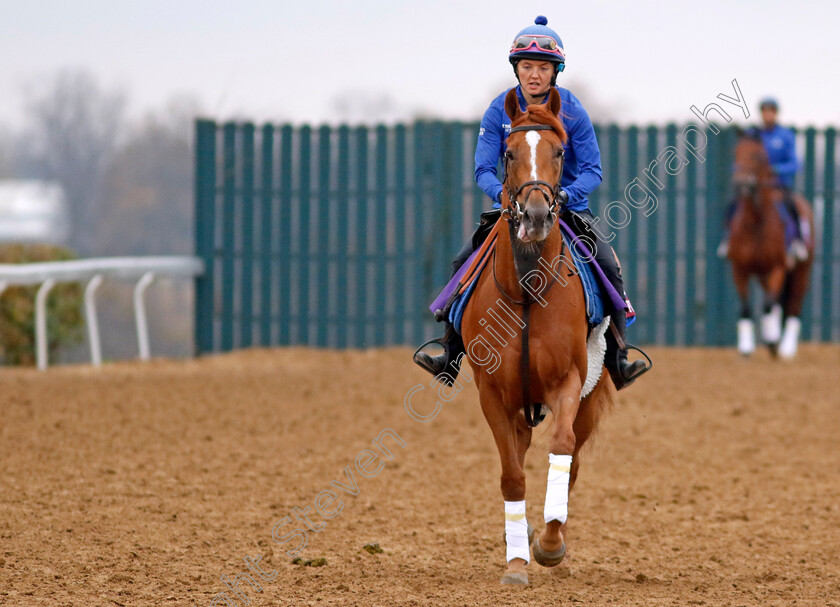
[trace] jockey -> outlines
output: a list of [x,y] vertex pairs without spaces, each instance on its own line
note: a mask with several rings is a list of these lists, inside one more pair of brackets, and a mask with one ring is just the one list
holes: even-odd
[[[523,112],[528,105],[547,103],[550,87],[555,87],[562,100],[560,118],[568,135],[561,181],[562,218],[576,233],[587,237],[596,243],[595,258],[618,293],[625,294],[620,270],[611,246],[590,225],[594,220],[586,198],[602,181],[600,151],[590,118],[579,100],[566,89],[555,86],[557,75],[565,69],[565,54],[561,39],[547,24],[546,17],[538,16],[534,24],[518,32],[512,44],[508,58],[518,82],[516,93]],[[503,186],[496,174],[497,166],[506,149],[505,143],[511,127],[511,118],[505,114],[504,105],[508,88],[492,101],[481,122],[475,157],[475,176],[477,184],[492,200],[494,209],[500,209]],[[642,361],[628,362],[624,337],[627,311],[623,309],[611,313],[616,335],[607,331],[607,352],[605,363],[618,390],[629,384],[648,369]],[[420,351],[414,357],[418,364],[435,375],[442,373],[450,362],[457,361],[465,349],[460,337],[447,322],[447,330],[439,342],[445,349],[444,354],[434,357]],[[473,252],[473,239],[469,240],[452,263],[453,275]],[[458,369],[453,364],[449,375],[456,376]]]
[[[792,192],[796,173],[799,168],[795,147],[795,136],[792,130],[778,125],[776,121],[779,107],[778,103],[772,96],[760,100],[759,107],[763,124],[758,132],[767,153],[769,161],[777,178],[776,187],[781,190],[783,203],[796,224],[797,233],[789,248],[789,254],[793,260],[802,261],[808,258],[808,249],[805,243],[810,239],[810,225],[799,216]],[[728,235],[726,235],[718,250],[718,255],[725,258],[728,253]],[[728,208],[726,217],[728,225],[734,215],[735,205],[734,200]]]

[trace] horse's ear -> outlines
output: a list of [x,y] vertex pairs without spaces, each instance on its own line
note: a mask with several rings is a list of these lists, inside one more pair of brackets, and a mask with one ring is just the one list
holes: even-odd
[[548,108],[553,116],[558,116],[560,112],[561,106],[561,99],[559,93],[555,87],[551,87],[549,93]]
[[519,102],[515,88],[512,88],[507,94],[505,100],[505,112],[511,120],[511,125],[518,118],[521,113]]

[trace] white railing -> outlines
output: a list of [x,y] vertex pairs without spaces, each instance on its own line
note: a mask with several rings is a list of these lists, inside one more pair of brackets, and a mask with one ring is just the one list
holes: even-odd
[[102,360],[95,301],[95,293],[104,278],[129,279],[139,279],[134,289],[134,308],[140,360],[150,359],[150,351],[144,299],[144,293],[156,276],[179,277],[195,277],[204,273],[204,265],[201,259],[196,257],[167,256],[163,257],[119,257],[21,264],[0,264],[0,295],[8,286],[40,285],[36,297],[36,345],[37,367],[42,370],[46,369],[48,362],[46,305],[47,295],[56,283],[87,282],[84,297],[92,364],[100,367]]

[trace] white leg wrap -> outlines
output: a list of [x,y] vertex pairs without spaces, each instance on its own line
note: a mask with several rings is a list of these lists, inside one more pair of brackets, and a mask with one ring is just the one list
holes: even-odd
[[516,558],[521,558],[528,562],[530,561],[530,550],[528,538],[528,532],[526,516],[526,503],[523,499],[522,501],[505,501],[505,528],[506,550],[506,560],[509,562]]
[[801,323],[799,318],[793,317],[788,317],[785,322],[784,330],[781,342],[779,348],[779,355],[785,359],[791,359],[796,355],[801,329]]
[[762,331],[762,337],[765,343],[776,343],[781,339],[782,319],[782,309],[780,305],[776,304],[771,309],[771,311],[763,316],[761,321]]
[[544,518],[546,523],[555,520],[565,524],[568,514],[568,505],[570,472],[572,460],[572,455],[561,455],[549,454],[549,465],[548,478],[544,511]]
[[755,350],[755,329],[752,320],[748,319],[740,319],[737,324],[738,344],[738,350],[740,354],[745,355],[752,354]]

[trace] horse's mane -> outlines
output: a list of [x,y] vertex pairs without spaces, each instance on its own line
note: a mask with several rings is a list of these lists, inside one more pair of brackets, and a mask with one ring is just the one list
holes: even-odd
[[567,141],[568,137],[561,121],[549,111],[546,104],[539,104],[537,105],[529,105],[526,110],[512,126],[518,126],[526,122],[551,126],[553,131],[557,134],[563,144]]

